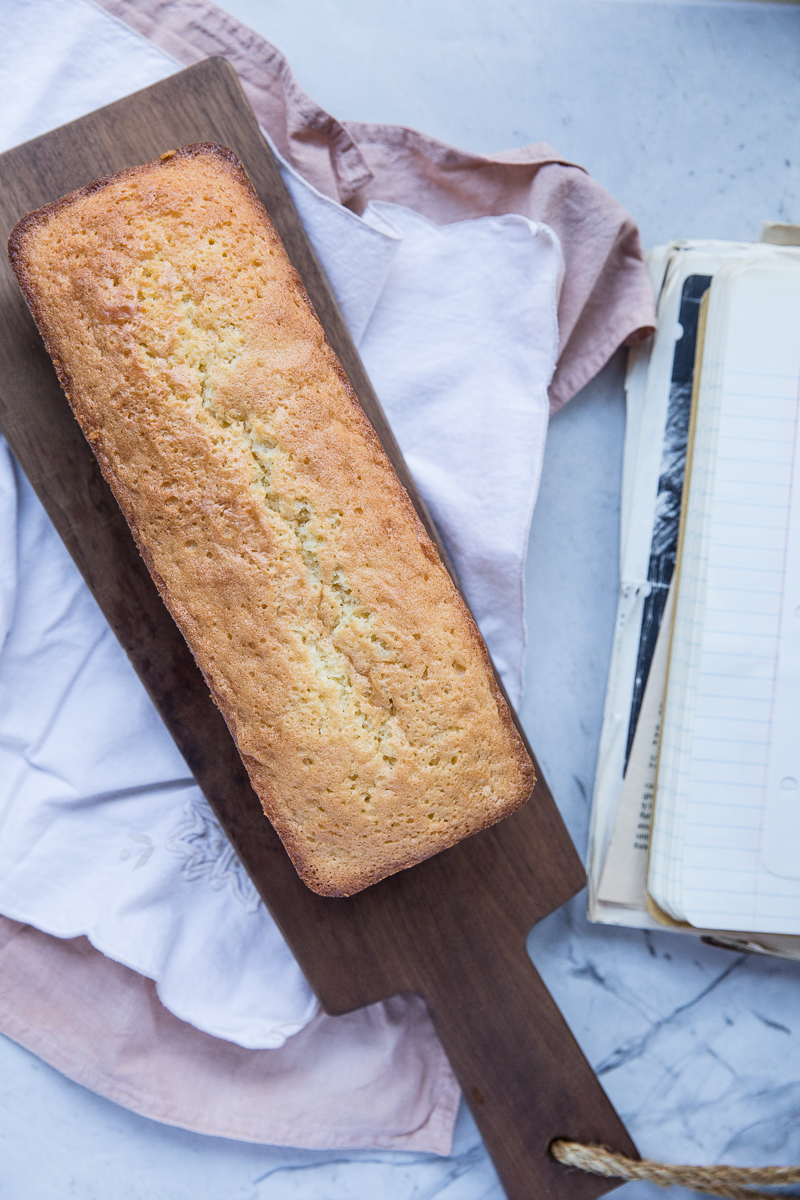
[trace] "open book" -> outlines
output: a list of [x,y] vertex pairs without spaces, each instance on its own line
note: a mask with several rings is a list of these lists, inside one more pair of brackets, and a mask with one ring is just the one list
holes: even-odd
[[659,330],[650,344],[632,351],[626,384],[628,410],[622,498],[621,592],[596,782],[591,828],[589,916],[595,921],[644,927],[666,924],[731,945],[800,958],[800,429],[800,249],[761,243],[679,242],[650,253],[650,266],[659,300]]

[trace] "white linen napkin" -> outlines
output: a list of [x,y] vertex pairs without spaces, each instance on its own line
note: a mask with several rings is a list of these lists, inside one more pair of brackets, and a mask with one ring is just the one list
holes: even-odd
[[406,461],[442,535],[471,608],[515,708],[522,698],[526,636],[523,584],[529,528],[538,488],[549,413],[547,390],[555,365],[558,343],[556,292],[561,259],[557,238],[550,228],[513,213],[437,226],[408,208],[385,202],[370,202],[361,219],[311,187],[282,159],[273,145],[289,190],[322,263]]
[[[160,999],[173,1013],[207,1032],[249,1048],[279,1046],[313,1017],[317,1005],[289,950],[247,878],[133,671],[26,481],[3,446],[0,459],[0,913],[64,938],[85,934],[101,952],[156,981]],[[547,227],[518,216],[491,217],[440,227],[399,206],[373,202],[361,219],[317,192],[284,163],[284,176],[331,282],[404,453],[448,545],[468,598],[514,703],[521,695],[524,641],[522,580],[529,522],[537,489],[547,425],[547,388],[557,356],[556,295],[561,257],[556,237]]]

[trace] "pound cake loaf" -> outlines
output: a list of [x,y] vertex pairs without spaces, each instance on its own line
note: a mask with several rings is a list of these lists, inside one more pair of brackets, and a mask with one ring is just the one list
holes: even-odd
[[533,768],[496,684],[481,637],[349,385],[282,245],[237,158],[224,147],[199,143],[99,181],[23,218],[10,239],[10,260],[78,420],[132,529],[155,583],[190,647],[231,730],[260,800],[306,885],[324,896],[346,896],[450,846],[514,811],[534,786]]

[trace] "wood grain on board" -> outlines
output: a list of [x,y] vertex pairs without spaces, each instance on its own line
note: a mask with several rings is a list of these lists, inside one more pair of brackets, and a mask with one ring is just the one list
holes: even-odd
[[[598,1142],[635,1156],[636,1149],[525,952],[529,927],[583,887],[583,869],[541,774],[529,803],[513,817],[435,857],[348,899],[322,899],[302,885],[253,792],[239,755],[186,644],[163,606],[119,510],[65,400],[46,352],[3,254],[0,264],[0,427],[326,1010],[336,1015],[404,991],[423,995],[510,1200],[591,1200],[617,1184],[567,1169],[548,1156],[548,1144],[556,1137]],[[240,157],[284,242],[360,401],[435,541],[441,545],[392,435],[327,282],[233,70],[223,59],[211,59],[0,156],[0,215],[5,239],[20,216],[92,180],[194,141],[218,141]]]

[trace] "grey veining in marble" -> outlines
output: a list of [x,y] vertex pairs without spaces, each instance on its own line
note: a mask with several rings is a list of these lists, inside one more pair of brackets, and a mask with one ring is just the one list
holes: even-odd
[[[674,236],[753,237],[763,219],[800,220],[800,7],[722,0],[674,3],[623,0],[226,0],[223,6],[284,49],[309,94],[341,118],[407,123],[469,149],[495,150],[542,138],[587,167],[634,213],[647,244]],[[684,936],[588,926],[582,896],[531,932],[529,951],[643,1153],[679,1162],[800,1163],[800,965],[733,955]],[[469,1115],[462,1112],[452,1159],[377,1153],[314,1153],[205,1138],[146,1121],[77,1087],[7,1040],[0,1039],[0,1200],[382,1200],[503,1200]],[[584,849],[616,599],[619,489],[623,431],[622,358],[621,354],[552,422],[528,565],[529,664],[523,719],[576,843]],[[619,1192],[620,1200],[654,1200],[663,1193],[648,1184],[630,1184]]]

